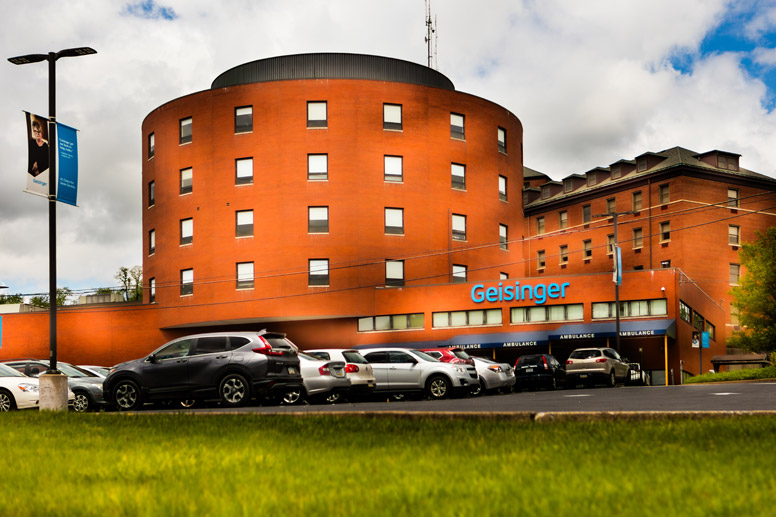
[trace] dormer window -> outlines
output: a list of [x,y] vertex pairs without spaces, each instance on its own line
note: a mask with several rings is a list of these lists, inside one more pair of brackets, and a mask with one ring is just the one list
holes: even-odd
[[588,173],[587,174],[587,186],[594,186],[596,183],[596,173],[594,172],[590,172]]
[[645,157],[639,157],[637,163],[637,170],[640,172],[647,170],[647,158]]
[[718,168],[728,170],[735,171],[739,171],[738,158],[739,157],[730,155],[718,154]]
[[541,195],[542,199],[547,199],[549,198],[551,193],[550,191],[550,187],[546,185],[541,187]]
[[612,179],[616,179],[621,177],[622,173],[621,165],[617,164],[611,167],[611,177]]
[[573,189],[572,179],[564,179],[564,193],[567,193],[572,191]]

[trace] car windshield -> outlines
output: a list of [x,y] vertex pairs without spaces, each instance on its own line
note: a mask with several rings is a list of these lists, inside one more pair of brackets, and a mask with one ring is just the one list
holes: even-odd
[[369,362],[358,352],[354,351],[343,351],[343,356],[347,362],[352,363],[361,364],[365,364]]
[[466,352],[462,350],[456,350],[452,352],[455,357],[466,360],[471,359],[471,356]]
[[80,377],[97,377],[96,375],[90,372],[77,368],[72,365],[65,363],[59,362],[56,367],[63,373],[69,377],[75,378]]
[[26,377],[25,375],[14,369],[4,364],[0,364],[0,377]]
[[301,359],[302,358],[313,361],[320,361],[323,360],[319,358],[309,354],[303,352],[299,352],[298,355]]
[[543,363],[541,355],[531,355],[525,356],[520,357],[518,361],[518,365],[542,365]]
[[600,350],[592,349],[587,349],[583,350],[576,350],[571,353],[570,358],[573,359],[588,359],[598,357],[602,355]]
[[425,361],[432,362],[442,362],[437,359],[431,356],[424,352],[422,352],[418,350],[410,350],[410,352]]

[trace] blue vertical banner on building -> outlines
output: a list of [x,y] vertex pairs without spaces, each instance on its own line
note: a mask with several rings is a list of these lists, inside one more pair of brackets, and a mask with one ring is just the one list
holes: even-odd
[[58,158],[59,156],[58,169],[58,177],[57,200],[71,205],[76,206],[77,197],[78,175],[78,160],[77,137],[77,130],[57,122]]

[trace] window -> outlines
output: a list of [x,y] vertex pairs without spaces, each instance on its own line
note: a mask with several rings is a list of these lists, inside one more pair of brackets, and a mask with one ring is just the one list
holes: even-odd
[[307,101],[307,128],[327,128],[327,103],[324,101]]
[[322,207],[308,207],[308,233],[329,233],[328,207],[324,206]]
[[149,255],[153,255],[155,252],[155,229],[153,229],[149,231]]
[[450,113],[450,119],[451,137],[458,139],[465,139],[464,119],[464,115],[454,113]]
[[592,241],[590,240],[584,240],[583,243],[583,257],[584,259],[588,259],[592,257]]
[[583,205],[582,208],[582,213],[583,223],[590,223],[592,218],[591,207],[591,205]]
[[671,266],[671,261],[670,259],[668,260],[664,260],[660,262],[660,267],[663,268],[670,268]]
[[660,230],[660,242],[666,242],[670,241],[670,221],[665,222],[661,222],[659,226]]
[[403,208],[385,208],[385,234],[393,234],[402,235],[404,234],[403,219]]
[[680,299],[679,306],[679,312],[680,318],[688,323],[691,323],[691,319],[692,311],[690,307],[682,301]]
[[454,264],[452,267],[452,283],[465,283],[467,280],[467,271],[468,269],[466,265],[458,265]]
[[567,264],[568,262],[568,246],[566,245],[561,245],[559,249],[560,260],[560,264]]
[[180,220],[180,245],[187,245],[193,243],[193,220],[194,219],[190,218]]
[[[424,313],[415,313],[413,314],[405,314],[378,316],[359,318],[358,323],[358,332],[382,331],[420,329],[424,328]],[[370,361],[375,361],[370,356]]]
[[[667,300],[664,298],[646,300],[620,301],[620,317],[626,317],[667,316]],[[603,319],[616,318],[616,302],[597,302],[592,304],[592,319]]]
[[403,182],[403,156],[390,156],[386,155],[384,158],[384,180],[388,182]]
[[155,204],[155,182],[151,180],[148,184],[148,207],[154,206]]
[[693,312],[693,327],[702,332],[704,330],[705,322],[705,318],[697,312]]
[[253,158],[242,158],[235,160],[235,184],[238,185],[253,184]]
[[498,151],[506,154],[507,150],[506,145],[506,129],[499,127],[497,129]]
[[310,259],[308,262],[308,286],[329,286],[329,259]]
[[551,191],[549,186],[544,184],[541,188],[541,198],[544,199],[548,199],[551,195]]
[[636,212],[640,211],[642,208],[642,195],[641,191],[636,191],[638,192],[633,192],[632,197],[632,209],[635,213]]
[[193,295],[193,281],[194,283],[193,269],[185,269],[180,271],[180,295],[182,296],[189,295]]
[[308,154],[308,180],[328,180],[328,154]]
[[432,314],[432,325],[436,328],[452,327],[471,326],[498,325],[502,325],[502,313],[501,309],[488,309],[486,310],[478,310],[442,312],[436,312]]
[[505,280],[509,279],[509,274],[505,272],[500,272],[499,277],[500,280]]
[[384,104],[384,115],[383,128],[387,130],[403,130],[402,121],[402,105],[390,104]]
[[254,289],[254,263],[251,262],[236,263],[236,289]]
[[665,204],[669,203],[670,199],[670,190],[668,184],[664,184],[659,186],[659,204]]
[[466,215],[452,214],[452,240],[466,241]]
[[564,193],[568,193],[572,191],[573,189],[573,183],[571,179],[564,179],[563,184]]
[[156,283],[155,278],[151,278],[149,281],[149,303],[155,303],[156,301]]
[[738,157],[722,155],[718,155],[718,167],[722,169],[730,170],[735,171],[739,170]]
[[466,186],[465,177],[465,165],[453,163],[451,165],[452,189],[465,190]]
[[583,304],[571,304],[569,305],[557,305],[526,307],[514,307],[510,309],[511,323],[548,322],[546,321],[575,321],[584,319]]
[[253,129],[252,106],[236,107],[235,110],[235,133],[240,133],[251,132]]
[[637,161],[637,168],[638,172],[641,172],[647,170],[647,158],[645,157],[639,157]]
[[181,144],[190,143],[192,140],[192,118],[188,117],[180,120],[179,123],[179,143]]
[[153,132],[148,135],[148,159],[150,159],[154,157],[155,151],[155,135]]
[[622,173],[621,165],[620,164],[616,164],[611,167],[611,178],[613,179],[617,179],[621,177]]
[[728,188],[728,207],[733,208],[737,208],[740,206],[739,201],[739,189]]
[[567,228],[568,224],[568,216],[567,211],[563,211],[559,212],[559,229],[563,229]]
[[193,172],[192,168],[180,169],[180,184],[179,191],[181,195],[191,193],[193,189]]
[[253,210],[244,210],[242,211],[236,211],[236,237],[250,237],[254,235],[253,228]]
[[539,216],[541,217],[537,217],[536,221],[537,225],[537,234],[540,235],[545,233],[545,221],[543,216]]
[[615,198],[610,198],[606,200],[606,212],[607,214],[611,214],[616,212],[616,202]]
[[643,248],[643,232],[642,228],[633,228],[633,249]]
[[596,183],[596,173],[594,172],[589,172],[586,177],[587,181],[587,186],[594,186]]
[[740,227],[735,225],[729,225],[729,233],[728,231],[729,239],[729,244],[737,246],[740,244]]
[[607,254],[610,255],[614,253],[615,241],[614,236],[613,234],[609,234],[608,236],[607,234]]
[[499,199],[502,201],[507,201],[507,178],[503,176],[499,175]]
[[731,305],[730,308],[730,315],[731,319],[730,323],[735,326],[737,326],[740,324],[739,315],[739,309],[733,305]]
[[537,253],[537,265],[538,269],[544,269],[545,267],[545,251],[540,249]]
[[729,283],[732,285],[738,285],[740,276],[740,264],[730,263],[729,266]]
[[707,320],[706,323],[706,331],[709,335],[709,339],[715,340],[715,326],[712,324]]
[[385,262],[385,286],[393,286],[397,287],[404,286],[404,260],[387,260]]
[[504,250],[508,250],[508,225],[499,224],[499,237],[500,249]]

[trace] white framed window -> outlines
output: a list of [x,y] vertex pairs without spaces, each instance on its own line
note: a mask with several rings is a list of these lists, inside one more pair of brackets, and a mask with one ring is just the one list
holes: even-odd
[[737,208],[740,206],[739,202],[739,198],[740,194],[738,189],[728,188],[728,207],[733,208]]
[[252,132],[253,128],[252,106],[235,107],[235,133],[239,133]]
[[383,104],[384,119],[383,124],[384,129],[389,130],[403,130],[402,117],[402,105],[394,104],[387,104]]
[[499,239],[500,249],[504,250],[508,250],[508,229],[507,225],[499,224]]
[[641,191],[637,191],[632,193],[632,210],[636,212],[640,211],[642,208],[642,195]]
[[328,154],[308,154],[308,180],[328,180]]
[[329,233],[329,208],[325,206],[312,207],[308,207],[308,233]]
[[541,235],[545,233],[545,220],[544,216],[540,216],[536,218],[537,228],[537,235]]
[[193,126],[191,117],[187,117],[179,120],[179,143],[184,144],[192,142],[192,126]]
[[452,239],[454,240],[465,241],[467,237],[466,232],[466,216],[459,214],[452,214]]
[[327,101],[307,101],[307,128],[327,128]]
[[660,242],[667,242],[671,240],[670,233],[670,221],[665,222],[661,222],[659,226],[660,236]]
[[151,278],[149,281],[149,303],[155,303],[156,301],[156,282],[155,278]]
[[309,259],[308,264],[308,286],[329,286],[329,259]]
[[583,259],[588,259],[592,257],[592,240],[584,240],[583,243]]
[[465,139],[465,119],[464,115],[455,113],[450,113],[450,123],[451,137],[458,139]]
[[633,248],[638,249],[643,247],[643,232],[642,228],[633,228]]
[[568,224],[568,215],[567,211],[563,211],[559,212],[559,229],[563,229],[567,228]]
[[254,262],[242,262],[236,264],[236,289],[254,289]]
[[560,245],[559,250],[560,264],[567,264],[569,259],[568,258],[568,245]]
[[148,135],[148,159],[150,159],[154,157],[155,153],[155,135],[153,132]]
[[499,277],[500,280],[505,280],[509,279],[509,274],[505,272],[500,272]]
[[249,158],[241,158],[235,160],[235,184],[240,185],[253,184],[253,157]]
[[729,225],[729,244],[737,246],[740,245],[740,227],[736,225]]
[[738,285],[740,276],[740,264],[734,263],[729,263],[729,283],[732,285]]
[[467,281],[468,273],[468,268],[466,265],[454,264],[452,266],[452,283],[464,283]]
[[506,154],[507,150],[506,143],[506,129],[499,127],[497,129],[497,133],[498,151]]
[[499,199],[502,201],[508,201],[507,194],[507,179],[505,176],[499,175]]
[[396,234],[400,235],[404,234],[403,217],[403,208],[385,208],[385,234]]
[[665,204],[669,203],[670,199],[670,188],[669,184],[664,184],[659,186],[659,204]]
[[193,240],[193,218],[189,218],[180,220],[180,245],[185,245],[192,244]]
[[149,249],[148,254],[152,256],[155,252],[155,229],[151,229],[149,232]]
[[180,271],[180,296],[192,295],[194,286],[194,276],[193,269],[185,269]]
[[538,251],[537,252],[537,269],[544,269],[546,264],[546,255],[545,250],[540,250]]
[[404,286],[404,260],[394,260],[386,259],[385,264],[385,286]]
[[240,211],[236,211],[236,237],[251,237],[254,233],[254,217],[253,210],[242,210]]
[[396,156],[384,155],[384,181],[389,182],[403,182],[403,156]]
[[193,190],[193,168],[180,169],[180,183],[179,192],[181,195],[191,193]]
[[456,163],[452,163],[451,168],[452,188],[459,190],[466,190],[465,165]]

